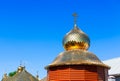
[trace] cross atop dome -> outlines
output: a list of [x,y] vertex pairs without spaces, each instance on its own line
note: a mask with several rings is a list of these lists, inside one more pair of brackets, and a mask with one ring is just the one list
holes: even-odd
[[74,18],[74,27],[78,26],[77,25],[76,22],[77,24],[77,17],[78,17],[77,13],[73,13],[72,15]]
[[80,29],[78,27],[76,24],[78,15],[75,13],[73,14],[74,18],[74,27],[71,31],[67,33],[63,39],[63,45],[65,49],[66,50],[70,50],[79,49],[84,50],[88,50],[88,49],[90,45],[90,40],[88,36]]

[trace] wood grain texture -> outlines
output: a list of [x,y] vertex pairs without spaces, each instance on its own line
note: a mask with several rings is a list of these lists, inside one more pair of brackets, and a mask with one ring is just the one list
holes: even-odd
[[104,80],[108,77],[104,75],[107,75],[107,72],[104,72],[108,70],[103,67],[97,66],[82,65],[84,66],[78,65],[74,65],[76,66],[73,65],[71,66],[60,66],[49,68],[48,72],[48,76],[46,77],[48,77],[48,81],[106,81]]

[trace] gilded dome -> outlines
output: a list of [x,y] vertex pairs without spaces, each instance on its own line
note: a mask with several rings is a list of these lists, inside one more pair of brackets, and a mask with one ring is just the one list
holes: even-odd
[[51,67],[57,66],[70,65],[90,65],[101,66],[106,68],[110,68],[110,67],[101,62],[97,56],[90,52],[81,50],[82,49],[77,49],[75,50],[71,50],[65,51],[59,54],[53,62],[46,67],[46,69],[50,68]]
[[81,30],[75,25],[77,24],[75,24],[73,29],[65,35],[64,39],[63,40],[63,45],[66,50],[79,49],[87,50],[89,48],[90,44],[90,40],[88,36]]
[[[67,33],[63,39],[63,45],[66,51],[63,52],[58,55],[52,63],[45,67],[47,69],[51,68],[52,67],[60,66],[79,65],[91,65],[104,67],[109,69],[110,67],[101,62],[97,56],[92,53],[87,51],[88,47],[89,49],[90,44],[90,40],[88,36],[81,30],[77,27],[76,23],[75,22],[74,27],[71,31]],[[76,17],[76,14],[75,15]]]

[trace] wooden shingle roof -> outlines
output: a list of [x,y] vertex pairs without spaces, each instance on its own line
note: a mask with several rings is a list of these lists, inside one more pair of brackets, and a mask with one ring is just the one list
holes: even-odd
[[24,69],[20,72],[18,72],[13,76],[9,76],[3,77],[2,81],[40,81],[38,79]]

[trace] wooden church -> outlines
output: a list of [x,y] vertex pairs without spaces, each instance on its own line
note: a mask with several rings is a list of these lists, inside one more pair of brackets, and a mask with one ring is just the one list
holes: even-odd
[[88,36],[80,29],[78,27],[76,23],[76,14],[74,14],[75,18],[74,26],[72,30],[65,35],[63,39],[63,46],[65,50],[66,51],[61,52],[55,59],[52,63],[45,67],[45,68],[47,71],[47,81],[107,81],[108,79],[108,69],[110,69],[111,68],[100,61],[98,57],[94,54],[88,51],[88,49],[90,46],[90,40]]

